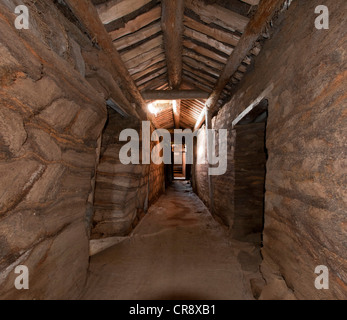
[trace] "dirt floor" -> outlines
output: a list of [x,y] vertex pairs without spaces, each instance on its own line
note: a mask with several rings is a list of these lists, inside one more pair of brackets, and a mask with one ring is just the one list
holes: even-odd
[[214,220],[208,210],[200,200],[192,191],[189,183],[184,181],[176,181],[166,192],[150,209],[148,213],[136,228],[131,236],[120,243],[92,257],[90,267],[90,272],[85,294],[81,299],[152,300],[223,300],[254,299],[251,290],[250,279],[259,277],[258,267],[260,262],[260,257],[251,245],[231,240],[226,230]]

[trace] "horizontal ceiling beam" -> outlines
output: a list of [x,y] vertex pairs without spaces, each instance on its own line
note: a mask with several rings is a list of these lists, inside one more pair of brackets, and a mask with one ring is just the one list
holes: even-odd
[[184,22],[185,26],[191,29],[195,30],[221,42],[228,44],[234,47],[236,46],[240,38],[240,37],[230,32],[225,31],[220,29],[214,28],[209,25],[206,25],[195,20],[187,16],[184,17]]
[[161,26],[159,22],[154,24],[153,24],[138,31],[129,35],[125,36],[118,40],[114,41],[115,47],[116,45],[117,50],[122,50],[133,45],[140,42],[153,36],[161,31]]
[[204,92],[206,91],[198,90],[147,90],[142,93],[144,99],[147,100],[181,100],[202,99],[206,99],[209,97],[209,93]]
[[261,0],[241,0],[241,1],[253,6],[258,5],[260,1]]

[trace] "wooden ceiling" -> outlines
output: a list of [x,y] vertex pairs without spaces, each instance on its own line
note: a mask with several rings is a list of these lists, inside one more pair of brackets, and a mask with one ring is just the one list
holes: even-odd
[[[92,0],[100,19],[111,38],[115,47],[139,90],[143,95],[149,90],[198,90],[208,96],[213,92],[230,56],[238,45],[241,37],[250,20],[256,11],[259,0],[125,0]],[[178,101],[178,110],[166,109],[159,113],[152,119],[158,128],[194,128],[201,117],[206,100],[202,99],[186,99]],[[260,53],[260,45],[257,41],[224,86],[216,101],[217,109],[224,103],[229,100],[232,87],[240,81],[254,57]]]

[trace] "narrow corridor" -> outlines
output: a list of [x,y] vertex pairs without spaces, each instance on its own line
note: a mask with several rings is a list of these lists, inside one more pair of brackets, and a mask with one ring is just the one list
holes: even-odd
[[[230,240],[226,230],[214,220],[208,210],[201,201],[192,191],[189,183],[185,181],[175,181],[162,197],[150,208],[148,213],[131,235],[122,242],[98,254],[91,258],[90,271],[87,287],[83,299],[158,300],[232,299],[253,299],[249,279],[259,276],[257,272],[260,261],[253,247],[247,244]],[[247,270],[242,270],[242,258],[247,255]]]

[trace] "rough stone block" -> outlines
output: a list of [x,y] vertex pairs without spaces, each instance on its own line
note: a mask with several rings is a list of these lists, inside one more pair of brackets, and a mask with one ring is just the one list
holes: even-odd
[[23,119],[21,115],[7,108],[1,107],[0,110],[0,136],[3,140],[5,145],[9,148],[10,152],[14,154],[17,154],[26,140],[27,136],[23,123]]
[[31,128],[27,127],[28,137],[29,137],[28,142],[28,146],[25,147],[35,151],[36,153],[44,158],[49,161],[60,161],[62,157],[61,147],[57,144],[57,140],[49,133],[41,129]]
[[89,139],[97,139],[101,132],[104,126],[106,118],[106,115],[100,113],[100,111],[98,112],[91,106],[86,105],[82,107],[82,108],[78,115],[78,116],[71,128],[71,133],[76,136],[80,138]]
[[31,189],[27,195],[25,201],[26,205],[30,204],[32,205],[35,203],[43,203],[50,202],[56,199],[60,191],[61,185],[61,179],[65,171],[65,167],[60,164],[47,165],[46,170],[41,177],[35,184]]
[[19,160],[14,162],[4,163],[0,163],[0,173],[2,184],[1,182],[0,197],[0,213],[4,213],[22,200],[24,195],[29,191],[32,186],[41,176],[45,170],[45,166],[33,160]]
[[22,79],[17,79],[13,85],[8,88],[8,93],[12,95],[26,105],[31,107],[34,112],[37,112],[47,106],[51,104],[53,100],[57,99],[63,95],[62,91],[53,80],[48,77],[44,77],[36,82],[29,78]]
[[46,108],[42,111],[40,113],[38,117],[43,120],[50,125],[50,126],[58,131],[63,131],[73,120],[80,108],[78,105],[73,102],[66,99],[59,99]]

